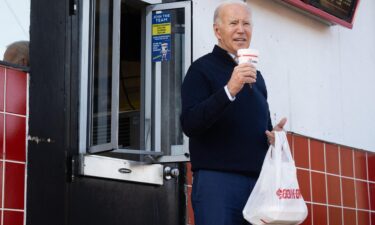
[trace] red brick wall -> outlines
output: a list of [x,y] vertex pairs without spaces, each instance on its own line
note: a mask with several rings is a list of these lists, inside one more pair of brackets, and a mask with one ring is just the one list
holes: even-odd
[[0,189],[0,225],[24,225],[25,201],[26,167],[26,142],[27,116],[27,73],[3,67],[0,66]]
[[[331,144],[294,134],[287,134],[296,163],[300,187],[309,209],[309,215],[303,225],[375,225],[375,153],[367,152],[339,145]],[[0,225],[24,225],[25,204],[26,164],[26,136],[28,115],[27,110],[27,85],[28,75],[24,72],[6,68],[0,66],[0,192]],[[194,222],[190,199],[192,179],[190,164],[187,164],[187,182],[185,186],[187,195],[187,225],[193,225]]]
[[[297,175],[299,180],[300,188],[309,210],[309,215],[302,225],[375,225],[375,153],[362,151],[343,146],[328,143],[295,134],[289,133],[288,138],[290,144],[297,168]],[[188,162],[186,175],[187,177],[186,189],[187,197],[187,225],[194,225],[193,213],[190,200],[192,179],[191,175],[190,166]]]

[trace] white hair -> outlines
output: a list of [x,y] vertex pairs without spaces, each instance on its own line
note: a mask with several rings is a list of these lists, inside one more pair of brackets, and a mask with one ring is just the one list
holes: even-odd
[[252,15],[250,6],[245,1],[237,0],[229,0],[224,2],[223,2],[217,6],[214,12],[214,16],[213,21],[214,24],[217,24],[221,22],[220,19],[220,15],[222,8],[228,5],[234,5],[232,4],[240,5],[247,9],[247,12],[248,10],[250,16],[250,20],[252,19],[251,16]]

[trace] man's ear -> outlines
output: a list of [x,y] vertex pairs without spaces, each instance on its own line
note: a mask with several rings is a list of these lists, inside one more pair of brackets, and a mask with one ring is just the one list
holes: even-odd
[[221,40],[221,36],[220,29],[218,28],[220,28],[218,24],[214,24],[213,27],[215,35],[218,40]]

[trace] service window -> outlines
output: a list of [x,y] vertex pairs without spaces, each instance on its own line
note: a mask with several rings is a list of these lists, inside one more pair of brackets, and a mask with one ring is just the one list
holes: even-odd
[[119,158],[142,161],[149,160],[157,162],[185,161],[189,160],[187,137],[183,135],[179,120],[181,109],[180,91],[183,78],[191,61],[191,17],[190,2],[181,2],[161,4],[147,4],[151,1],[117,0],[94,0],[82,2],[82,32],[80,124],[80,153],[85,154],[96,154]]

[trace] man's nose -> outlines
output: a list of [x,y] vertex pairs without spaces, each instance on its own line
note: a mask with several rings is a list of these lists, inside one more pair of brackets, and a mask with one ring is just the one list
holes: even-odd
[[237,28],[237,32],[240,33],[244,33],[244,31],[245,29],[243,24],[239,23]]

